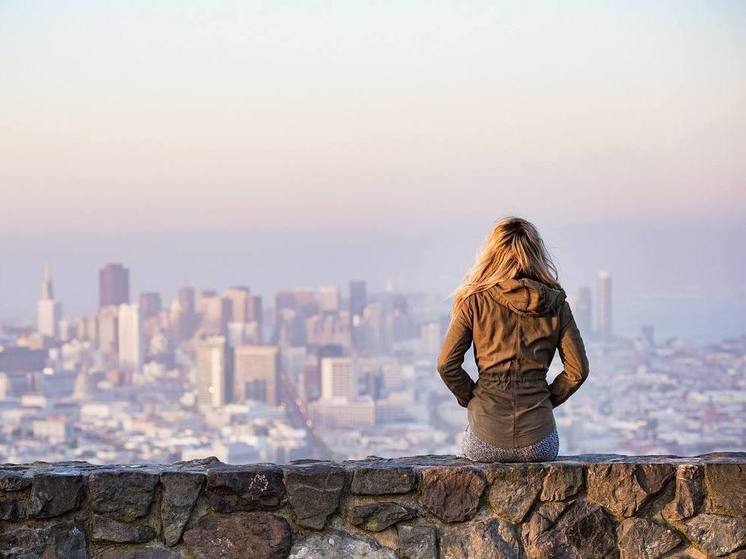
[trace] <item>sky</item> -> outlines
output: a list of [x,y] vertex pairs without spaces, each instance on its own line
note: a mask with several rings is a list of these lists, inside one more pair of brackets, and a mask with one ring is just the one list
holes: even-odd
[[619,300],[634,306],[647,299],[746,299],[746,255],[742,243],[746,213],[746,4],[739,2],[366,2],[0,1],[0,316],[32,316],[43,264],[48,261],[71,311],[95,308],[95,270],[106,261],[122,260],[133,269],[134,287],[168,290],[183,281],[218,287],[244,282],[266,291],[285,285],[345,282],[351,277],[368,277],[378,286],[390,277],[403,287],[449,290],[459,281],[491,223],[502,215],[518,213],[538,223],[570,285],[589,284],[600,267],[619,278]]

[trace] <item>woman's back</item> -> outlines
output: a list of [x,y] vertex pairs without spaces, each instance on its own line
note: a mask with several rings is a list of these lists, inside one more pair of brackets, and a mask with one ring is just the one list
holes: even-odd
[[[522,278],[505,280],[485,290],[473,293],[466,298],[453,316],[438,359],[438,371],[461,405],[468,407],[469,427],[479,439],[497,447],[513,448],[531,445],[544,438],[556,427],[552,410],[566,400],[582,383],[588,375],[588,364],[583,343],[562,289],[551,287],[533,279]],[[463,357],[472,343],[480,377],[475,384],[462,367]],[[546,380],[546,374],[557,348],[565,367],[550,386]]]

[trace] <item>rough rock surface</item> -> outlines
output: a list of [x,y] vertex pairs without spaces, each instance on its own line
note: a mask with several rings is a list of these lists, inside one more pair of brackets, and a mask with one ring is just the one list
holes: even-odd
[[154,489],[159,480],[158,474],[153,472],[133,470],[104,470],[90,474],[88,481],[88,489],[90,506],[93,511],[123,522],[129,522],[147,515],[154,498]]
[[303,466],[290,469],[286,472],[284,480],[289,503],[296,516],[296,523],[301,526],[316,529],[323,529],[326,523],[327,518],[337,510],[346,478],[344,468],[327,464],[313,464],[308,466]]
[[450,468],[446,467],[436,467],[427,469],[422,472],[419,501],[422,506],[444,522],[457,522],[466,520],[475,514],[479,506],[481,496],[486,486],[486,482],[481,474],[473,468],[467,467]]
[[423,525],[417,526],[398,525],[398,532],[399,543],[398,552],[400,559],[438,559],[438,535],[436,527]]
[[704,477],[707,489],[709,511],[716,513],[741,517],[746,516],[746,464],[705,464],[704,469]]
[[211,507],[218,512],[269,510],[279,507],[283,502],[285,490],[283,482],[283,473],[281,468],[271,465],[251,465],[243,467],[221,467],[209,470],[207,477],[207,494]]
[[147,525],[126,523],[101,515],[94,514],[92,522],[92,540],[95,541],[121,543],[143,543],[151,540],[155,537],[156,533],[152,527]]
[[76,472],[41,472],[33,476],[31,492],[29,503],[29,515],[38,519],[52,518],[74,510],[80,506],[83,495],[83,476]]
[[518,465],[501,465],[489,469],[487,475],[490,484],[489,501],[494,513],[498,516],[514,523],[521,523],[542,489],[543,479],[546,469],[532,465],[520,464]]
[[657,559],[667,552],[675,548],[681,541],[678,535],[671,530],[655,522],[641,518],[627,518],[618,526],[617,533],[621,559]]
[[378,532],[396,524],[401,521],[409,520],[415,518],[419,512],[416,509],[392,502],[379,502],[371,504],[356,506],[352,508],[349,518],[351,524],[369,531]]
[[415,489],[416,481],[414,468],[406,466],[389,466],[384,463],[379,465],[364,466],[354,470],[352,479],[351,492],[358,495],[382,495],[407,493]]
[[319,558],[330,559],[350,559],[354,558],[367,559],[397,559],[396,553],[392,550],[382,546],[373,540],[336,530],[329,530],[323,533],[315,533],[297,540],[293,545],[289,555],[290,559],[315,559]]
[[186,550],[186,557],[196,559],[242,559],[249,557],[256,559],[284,559],[288,554],[291,544],[291,529],[287,519],[267,512],[238,512],[227,515],[210,515],[203,517],[195,527],[186,531],[183,537]]
[[164,543],[169,546],[176,545],[180,539],[205,482],[205,475],[196,472],[178,471],[161,472],[160,479],[163,489],[161,503],[161,518]]
[[705,513],[696,516],[686,522],[684,530],[689,538],[697,544],[706,554],[714,556],[722,556],[746,545],[746,521],[743,517],[737,518]]
[[521,555],[521,546],[516,535],[515,528],[509,522],[495,518],[470,522],[467,527],[451,530],[441,538],[441,558],[446,559],[469,559],[475,557],[486,559],[519,559]]
[[562,501],[577,494],[582,489],[584,482],[584,474],[583,467],[578,464],[576,465],[554,465],[550,466],[543,480],[542,492],[540,497],[542,501]]
[[746,517],[744,513],[744,473],[746,453],[713,453],[696,457],[657,456],[581,455],[543,463],[482,464],[451,456],[425,456],[340,462],[305,461],[279,466],[268,464],[226,465],[213,458],[161,466],[97,466],[81,462],[24,465],[0,464],[0,559],[96,559],[303,558],[434,559],[457,558],[582,558],[746,559]]

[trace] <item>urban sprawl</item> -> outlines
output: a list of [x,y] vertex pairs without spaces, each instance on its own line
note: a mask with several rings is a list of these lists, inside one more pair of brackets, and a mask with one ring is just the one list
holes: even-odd
[[[214,456],[227,463],[284,462],[304,458],[353,458],[458,452],[467,416],[443,384],[434,365],[450,317],[447,299],[424,293],[399,292],[390,286],[379,292],[369,292],[366,281],[350,281],[345,291],[335,285],[278,290],[271,306],[245,286],[230,287],[221,292],[182,287],[165,307],[159,293],[149,291],[131,299],[129,270],[120,264],[106,264],[99,272],[99,308],[95,315],[64,317],[48,268],[44,273],[35,326],[0,325],[0,462],[84,460],[94,463],[169,462]],[[634,454],[662,453],[687,454],[743,449],[746,439],[746,335],[707,346],[679,339],[655,340],[653,325],[641,325],[638,337],[616,336],[612,326],[612,279],[607,272],[598,272],[595,290],[584,286],[568,298],[585,341],[591,365],[589,378],[579,391],[555,411],[563,454],[614,452]],[[563,368],[558,354],[548,374],[548,382]],[[464,367],[477,375],[470,352]]]

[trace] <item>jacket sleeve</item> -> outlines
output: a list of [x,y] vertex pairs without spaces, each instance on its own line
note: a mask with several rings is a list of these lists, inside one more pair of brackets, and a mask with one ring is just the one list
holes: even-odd
[[564,367],[562,372],[554,379],[549,388],[550,392],[550,397],[553,407],[557,407],[569,398],[583,384],[589,373],[589,365],[583,341],[569,305],[566,301],[560,311],[560,332],[558,344],[558,350]]
[[465,303],[452,316],[437,362],[437,368],[440,376],[448,388],[455,396],[460,406],[466,407],[471,399],[475,383],[462,366],[465,355],[472,343],[471,313],[467,308],[469,304]]

